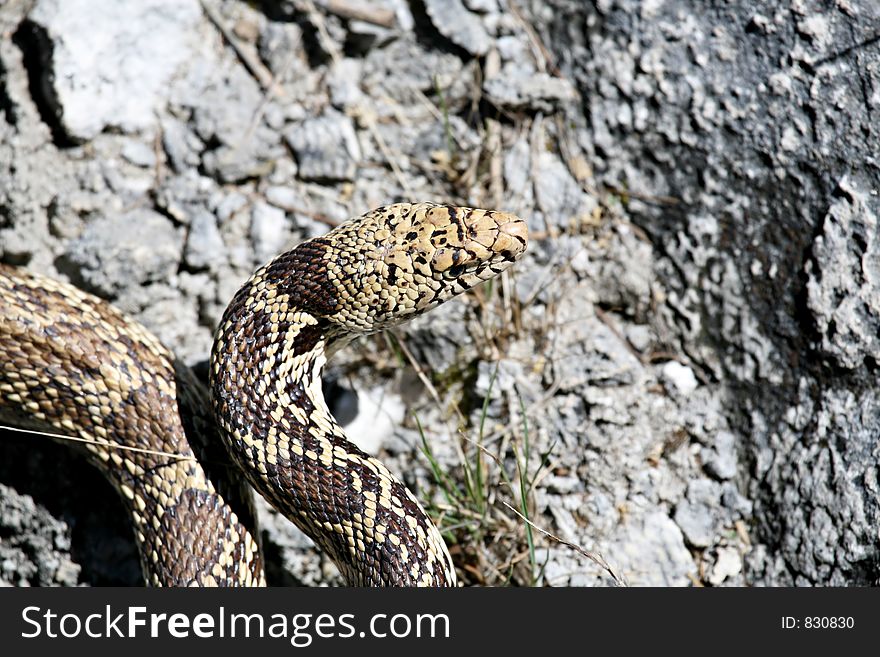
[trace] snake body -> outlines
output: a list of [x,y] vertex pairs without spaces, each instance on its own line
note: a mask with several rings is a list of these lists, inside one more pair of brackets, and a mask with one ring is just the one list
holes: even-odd
[[415,497],[384,465],[352,444],[330,414],[321,393],[321,369],[331,353],[352,339],[406,320],[499,273],[524,253],[527,235],[524,221],[501,212],[422,203],[385,206],[345,223],[325,235],[303,243],[260,268],[236,294],[219,323],[210,360],[210,395],[146,329],[100,300],[71,286],[0,264],[0,418],[24,426],[81,438],[86,452],[120,492],[130,514],[146,580],[152,585],[261,585],[265,583],[255,518],[248,492],[226,464],[231,458],[254,488],[333,557],[349,585],[454,586],[455,572],[442,537]]

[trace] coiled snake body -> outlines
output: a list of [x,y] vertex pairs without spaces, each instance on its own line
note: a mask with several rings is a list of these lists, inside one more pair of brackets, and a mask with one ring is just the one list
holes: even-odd
[[505,213],[424,203],[385,206],[345,223],[326,235],[301,244],[259,269],[234,297],[219,324],[210,361],[210,398],[191,374],[148,331],[102,301],[71,286],[0,264],[0,418],[18,425],[81,438],[84,450],[118,489],[130,513],[146,582],[155,585],[261,585],[265,583],[255,518],[248,491],[227,465],[230,456],[253,486],[332,557],[350,585],[455,585],[455,572],[441,536],[412,493],[379,462],[350,443],[326,407],[321,392],[321,371],[329,354],[358,335],[377,331],[416,315],[501,272],[524,252],[527,233],[524,221]]

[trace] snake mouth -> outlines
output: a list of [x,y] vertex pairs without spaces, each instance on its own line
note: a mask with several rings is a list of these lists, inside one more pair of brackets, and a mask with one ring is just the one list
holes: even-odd
[[496,213],[496,218],[503,217],[506,221],[499,220],[499,234],[495,246],[499,253],[508,261],[514,261],[519,259],[524,253],[528,244],[528,227],[526,222],[522,219],[515,215],[506,213]]

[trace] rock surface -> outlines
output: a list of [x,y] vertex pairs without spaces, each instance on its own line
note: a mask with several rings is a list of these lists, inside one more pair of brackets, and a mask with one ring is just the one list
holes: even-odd
[[[873,164],[878,139],[877,112],[880,84],[877,49],[870,47],[880,11],[876,3],[855,1],[830,5],[810,0],[719,5],[694,2],[645,3],[611,0],[589,8],[561,0],[531,5],[545,43],[552,45],[561,72],[575,81],[583,99],[579,137],[598,184],[626,191],[628,217],[650,238],[656,260],[653,269],[666,291],[660,312],[668,321],[665,341],[691,360],[695,371],[720,394],[721,412],[735,437],[739,466],[733,478],[729,446],[703,460],[710,476],[730,478],[753,504],[744,573],[747,582],[767,584],[877,584],[880,578],[877,524],[880,519],[880,489],[878,485],[877,329],[880,324],[876,221],[880,176]],[[692,506],[680,507],[700,544],[707,539]]]
[[201,13],[198,0],[144,0],[140,2],[124,2],[81,0],[39,0],[28,16],[32,29],[46,42],[44,51],[51,60],[40,72],[44,77],[45,99],[56,113],[66,136],[76,142],[90,140],[109,127],[127,132],[148,131],[155,127],[156,113],[163,106],[169,83],[182,63],[190,58],[199,43],[193,38]]

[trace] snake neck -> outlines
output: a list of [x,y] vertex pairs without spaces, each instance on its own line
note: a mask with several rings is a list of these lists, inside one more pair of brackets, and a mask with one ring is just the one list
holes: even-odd
[[442,537],[410,491],[380,463],[350,442],[328,410],[321,391],[321,375],[329,346],[346,340],[331,324],[307,310],[317,304],[332,305],[332,292],[318,288],[307,271],[292,282],[276,273],[290,270],[289,253],[255,273],[226,310],[215,339],[210,368],[213,406],[226,445],[255,488],[277,509],[301,529],[336,562],[349,585],[454,586],[454,570]]

